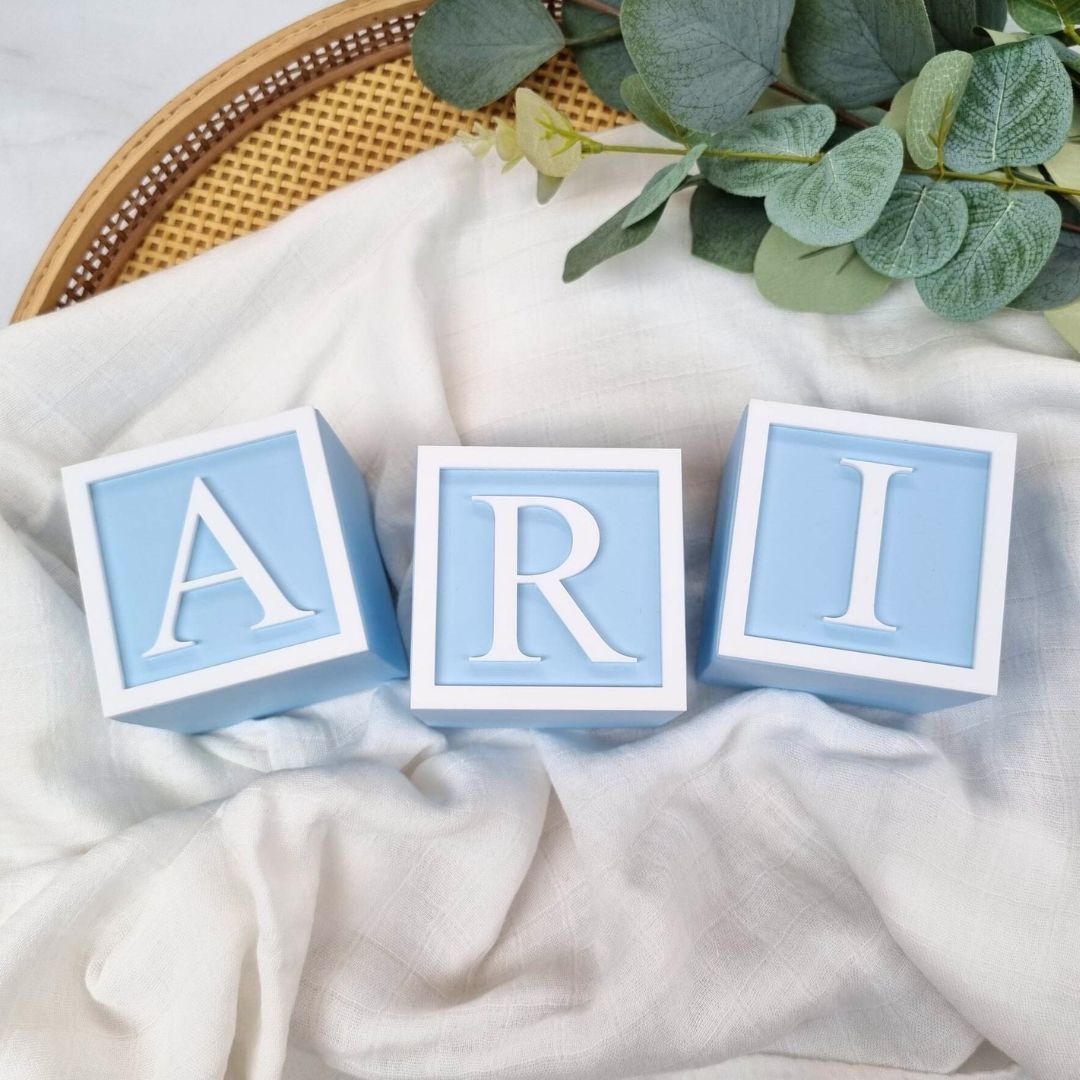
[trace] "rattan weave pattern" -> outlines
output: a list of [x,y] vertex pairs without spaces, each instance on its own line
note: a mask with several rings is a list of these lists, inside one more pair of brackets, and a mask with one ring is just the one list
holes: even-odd
[[[417,80],[407,55],[349,75],[295,101],[259,125],[195,178],[155,222],[124,264],[116,279],[124,283],[180,262],[228,240],[263,227],[306,202],[345,183],[379,171],[414,154],[447,141],[477,119],[510,114],[509,99],[467,114],[434,98]],[[561,53],[532,77],[527,83],[554,103],[582,130],[599,131],[628,119],[603,105],[586,87],[568,53]]]
[[[129,243],[156,215],[157,206],[164,198],[172,198],[178,185],[184,186],[186,174],[192,174],[210,151],[259,116],[274,114],[276,103],[302,92],[305,86],[322,83],[334,70],[392,50],[405,48],[419,16],[406,14],[316,44],[232,99],[223,103],[208,117],[195,119],[186,137],[164,152],[133,189],[123,194],[116,207],[94,236],[83,259],[74,267],[71,277],[57,301],[58,308],[89,296],[123,277],[120,261],[128,254]],[[191,253],[201,249],[193,236]]]

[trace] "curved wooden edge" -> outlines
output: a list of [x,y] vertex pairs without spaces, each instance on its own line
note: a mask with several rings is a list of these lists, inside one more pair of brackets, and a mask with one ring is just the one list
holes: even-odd
[[[113,211],[116,192],[133,189],[167,150],[176,145],[191,131],[194,122],[205,119],[220,105],[296,59],[310,47],[331,40],[338,31],[343,34],[415,11],[418,4],[383,0],[347,0],[282,29],[229,60],[186,89],[152,117],[108,161],[72,207],[40,259],[16,307],[12,323],[55,309],[71,275],[102,226],[103,215]],[[389,46],[337,68],[281,97],[273,110],[258,113],[223,140],[186,174],[195,176],[250,129],[299,96],[363,68],[404,53],[408,47]],[[164,198],[152,218],[159,217],[172,199]]]

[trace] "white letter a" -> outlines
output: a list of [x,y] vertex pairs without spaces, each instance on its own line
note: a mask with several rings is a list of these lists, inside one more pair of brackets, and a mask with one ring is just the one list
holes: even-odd
[[[190,591],[236,580],[244,580],[263,609],[263,618],[250,628],[254,630],[312,616],[316,612],[299,610],[287,600],[262,563],[201,478],[196,476],[193,484],[159,633],[152,647],[141,655],[146,658],[191,646],[196,642],[176,640],[175,627],[183,594]],[[198,526],[200,519],[232,562],[234,569],[195,579],[187,579]]]

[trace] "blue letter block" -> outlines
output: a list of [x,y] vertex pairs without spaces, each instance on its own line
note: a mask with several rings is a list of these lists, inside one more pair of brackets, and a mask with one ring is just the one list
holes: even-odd
[[685,710],[685,652],[681,516],[681,469],[678,451],[454,447],[423,447],[419,451],[412,629],[412,709],[425,720],[445,726],[652,726]]
[[64,484],[104,712],[113,718],[198,733],[339,696],[406,673],[406,662],[388,585],[377,546],[365,481],[341,444],[316,410],[304,407],[269,418],[65,468]]
[[773,686],[808,691],[837,699],[910,711],[927,711],[996,693],[1014,472],[1014,434],[806,407],[753,401],[744,414],[724,471],[698,669],[702,680],[748,686]]

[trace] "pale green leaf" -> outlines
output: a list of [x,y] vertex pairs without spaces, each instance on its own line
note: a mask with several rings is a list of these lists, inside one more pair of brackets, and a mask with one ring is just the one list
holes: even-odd
[[767,85],[778,76],[782,43],[792,12],[794,0],[685,0],[675,3],[667,0],[623,0],[621,21],[625,44],[635,65],[661,109],[680,124],[693,131],[716,132],[746,114]]
[[[620,36],[611,39],[573,47],[574,58],[582,77],[596,95],[609,106],[620,111],[626,111],[628,106],[622,97],[620,87],[623,80],[634,72],[634,66]],[[562,24],[565,37],[570,40],[588,37],[618,27],[618,19],[567,0],[563,7]],[[606,0],[613,7],[618,8],[621,0]]]
[[940,50],[957,49],[972,51],[984,47],[985,39],[981,37],[977,27],[982,25],[975,0],[925,0],[936,43]]
[[550,177],[565,177],[577,169],[582,162],[582,147],[568,118],[548,103],[536,91],[520,86],[515,93],[515,125],[518,144],[525,157],[538,171]]
[[[809,157],[816,154],[827,141],[835,128],[835,114],[825,105],[790,105],[751,114],[714,136],[709,149]],[[701,159],[701,171],[711,183],[735,194],[750,196],[764,196],[781,177],[804,170],[808,165],[793,162],[728,159],[711,157]]]
[[909,80],[894,94],[888,111],[881,121],[882,125],[896,131],[901,138],[905,137],[912,94],[917,80]]
[[758,248],[754,264],[755,281],[763,296],[778,306],[789,310],[830,314],[847,314],[857,311],[878,299],[890,286],[891,280],[868,267],[861,259],[852,244],[833,247],[804,245],[778,228],[771,227]]
[[460,108],[475,109],[502,97],[563,47],[564,36],[541,0],[434,0],[418,23],[412,38],[412,55],[417,76],[435,95]]
[[685,180],[705,149],[704,144],[699,144],[691,149],[676,162],[660,170],[648,181],[640,194],[631,204],[623,220],[623,229],[629,228],[647,217],[664,204],[679,188]]
[[642,77],[636,73],[627,77],[621,85],[621,96],[630,112],[640,121],[659,134],[675,142],[682,142],[687,130],[674,121],[663,111],[649,92]]
[[1080,0],[1008,0],[1009,13],[1018,25],[1033,34],[1046,35],[1057,33],[1067,26],[1071,28],[1080,23]]
[[799,84],[834,106],[861,106],[874,104],[892,96],[904,82],[915,77],[935,51],[930,23],[922,0],[799,0],[792,22],[786,49]]
[[820,162],[781,179],[766,195],[765,208],[770,220],[796,239],[810,245],[836,245],[850,242],[867,232],[880,215],[900,174],[903,158],[902,142],[894,131],[880,126],[861,131],[829,151]]
[[538,203],[545,206],[554,196],[562,185],[564,178],[548,176],[542,173],[537,172],[536,195]]
[[730,270],[747,273],[753,270],[755,256],[763,238],[770,228],[761,200],[741,197],[727,193],[705,183],[697,188],[691,201],[690,215],[693,255]]
[[630,227],[624,228],[623,221],[632,204],[623,207],[588,236],[568,251],[564,265],[563,281],[569,283],[578,279],[601,263],[640,245],[653,233],[667,205],[666,200],[650,214]]
[[993,45],[998,45],[1028,40],[1030,35],[1025,32],[1017,32],[994,29],[984,26],[983,28],[991,40]]
[[1060,308],[1047,310],[1043,313],[1049,323],[1076,352],[1080,354],[1080,299]]
[[991,47],[974,54],[972,72],[944,147],[945,163],[952,169],[963,172],[982,173],[1004,166],[1039,164],[1058,151],[1066,136],[1072,113],[1072,93],[1069,79],[1047,38],[1033,37],[1023,41]]
[[944,145],[973,68],[973,59],[969,53],[951,50],[938,55],[926,64],[917,79],[910,99],[906,133],[906,141],[909,154],[916,165],[927,170],[941,164]]
[[956,255],[940,269],[915,281],[925,305],[948,318],[969,321],[982,318],[1005,306],[1030,285],[1047,261],[1059,235],[1061,214],[1054,200],[1042,192],[1005,191],[987,182],[954,182],[968,205],[968,231]]
[[878,220],[866,234],[854,242],[862,259],[874,270],[893,278],[919,277],[938,269],[954,256],[962,243],[967,229],[967,206],[963,195],[951,185],[920,176],[901,176]]

